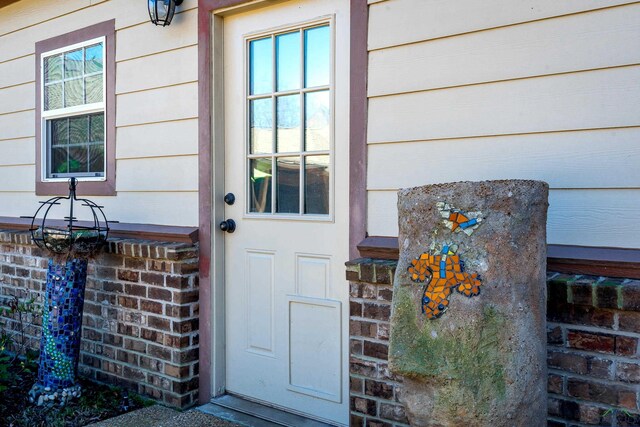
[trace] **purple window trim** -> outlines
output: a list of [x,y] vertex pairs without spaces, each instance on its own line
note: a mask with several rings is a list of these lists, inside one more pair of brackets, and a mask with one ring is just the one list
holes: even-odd
[[101,37],[105,37],[105,60],[104,65],[106,90],[105,95],[105,132],[106,180],[100,181],[84,181],[78,188],[78,195],[87,196],[116,196],[116,162],[115,158],[116,128],[116,117],[115,74],[116,69],[115,60],[115,19],[107,21],[45,40],[37,42],[35,47],[36,87],[36,116],[35,120],[36,134],[36,196],[59,195],[68,194],[68,185],[66,181],[58,182],[42,182],[42,125],[41,108],[42,102],[41,95],[42,75],[40,67],[42,53]]

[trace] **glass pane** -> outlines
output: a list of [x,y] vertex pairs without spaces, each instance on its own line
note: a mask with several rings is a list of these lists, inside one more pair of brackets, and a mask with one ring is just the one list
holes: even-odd
[[282,91],[300,89],[300,32],[295,32],[277,36],[276,41],[277,63],[276,62],[277,74],[277,91]]
[[69,173],[80,172],[88,172],[88,146],[80,146],[78,147],[69,147]]
[[298,152],[301,150],[300,118],[301,113],[300,108],[300,95],[292,95],[286,96],[278,97],[276,101],[277,107],[277,137],[276,142],[277,148],[277,152]]
[[270,157],[267,159],[251,159],[249,162],[250,208],[250,212],[267,213],[271,213],[272,162]]
[[103,51],[102,44],[97,44],[85,48],[85,74],[88,74],[96,72],[102,71],[103,67]]
[[52,85],[45,86],[44,90],[45,106],[44,105],[45,110],[51,110],[55,109],[62,108],[63,104],[62,99],[62,83],[50,84]]
[[92,76],[85,78],[85,90],[86,94],[85,103],[87,104],[99,102],[103,101],[103,79],[102,81],[103,74],[97,74],[99,75]]
[[305,94],[305,151],[330,150],[330,95],[329,91],[323,91]]
[[322,155],[318,156],[309,156],[305,157],[305,214],[329,214],[329,200],[330,178],[330,159],[328,155]]
[[68,144],[68,119],[64,118],[60,119],[52,120],[48,122],[49,126],[51,142],[52,146],[59,145]]
[[64,58],[65,78],[71,78],[78,77],[82,75],[83,67],[83,56],[82,49],[75,50],[65,53]]
[[44,73],[45,83],[53,81],[57,81],[62,79],[62,55],[57,55],[55,56],[51,56],[44,59]]
[[82,144],[87,142],[89,136],[88,133],[88,116],[81,116],[77,117],[73,117],[69,118],[69,144]]
[[50,173],[57,174],[64,173],[68,173],[67,152],[67,148],[53,148],[52,150],[51,169]]
[[250,152],[253,154],[268,153],[272,153],[273,122],[272,113],[272,98],[268,98],[250,101]]
[[65,107],[80,105],[84,104],[83,81],[81,78],[68,81],[64,82],[64,89]]
[[89,147],[89,172],[95,172],[104,173],[104,146],[101,144],[96,144]]
[[256,40],[250,42],[250,95],[272,92],[273,78],[272,50],[273,50],[271,37],[267,38]]
[[100,114],[95,114],[90,116],[90,123],[89,142],[104,142],[104,114],[102,113]]
[[277,159],[276,167],[277,171],[276,176],[277,180],[276,191],[276,213],[300,213],[299,203],[300,190],[300,157],[281,157]]
[[309,29],[305,31],[305,88],[324,85],[328,85],[330,81],[330,35],[329,26],[323,26]]

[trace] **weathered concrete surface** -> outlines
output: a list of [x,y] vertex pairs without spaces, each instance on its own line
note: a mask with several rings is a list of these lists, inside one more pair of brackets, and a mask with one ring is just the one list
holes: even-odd
[[[546,425],[547,404],[546,389],[546,223],[548,188],[546,182],[511,180],[506,181],[464,182],[419,187],[400,191],[398,200],[400,257],[394,283],[390,352],[390,368],[404,380],[400,400],[405,404],[411,424],[417,426],[518,426],[529,427]],[[428,320],[421,311],[421,299],[425,283],[413,282],[407,270],[414,258],[428,251],[433,242],[437,244],[457,244],[460,257],[468,273],[478,273],[482,281],[480,295],[469,298],[453,290],[448,309],[439,319]],[[454,232],[444,227],[436,202],[446,202],[463,211],[482,211],[483,221],[471,236]]]

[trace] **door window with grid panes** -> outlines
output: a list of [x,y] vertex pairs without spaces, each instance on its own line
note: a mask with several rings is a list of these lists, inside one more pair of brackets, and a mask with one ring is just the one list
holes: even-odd
[[105,72],[104,68],[105,48],[105,38],[99,38],[42,54],[41,74],[42,88],[42,119],[43,175],[46,180],[66,179],[71,176],[92,179],[104,179],[105,173]]
[[248,127],[248,213],[293,216],[326,216],[331,213],[332,127],[332,98],[331,29],[328,23],[258,37],[248,41],[247,117]]

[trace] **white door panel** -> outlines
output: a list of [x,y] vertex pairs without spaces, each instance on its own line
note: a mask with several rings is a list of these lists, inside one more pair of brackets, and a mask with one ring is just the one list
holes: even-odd
[[225,193],[235,193],[236,203],[225,207],[225,216],[236,221],[236,232],[225,235],[226,391],[297,413],[336,424],[348,425],[348,286],[344,278],[344,263],[348,258],[348,190],[349,0],[293,0],[224,17],[224,50]]

